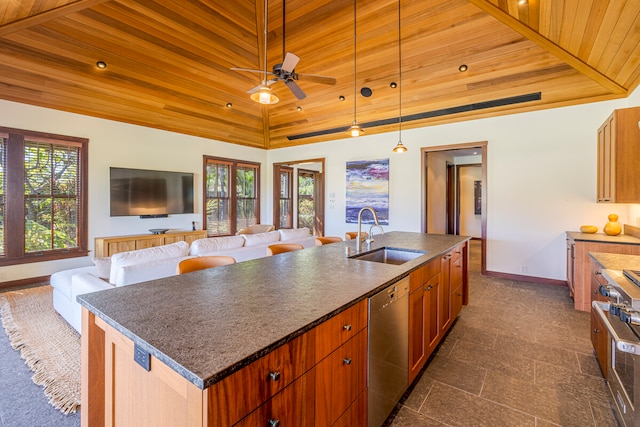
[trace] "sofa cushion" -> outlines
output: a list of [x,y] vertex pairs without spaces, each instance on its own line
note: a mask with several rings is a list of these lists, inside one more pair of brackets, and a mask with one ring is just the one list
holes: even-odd
[[245,246],[249,247],[250,246],[264,245],[280,241],[280,235],[277,230],[265,233],[253,234],[240,235],[245,239]]
[[111,257],[111,266],[109,282],[113,284],[117,283],[118,270],[123,267],[154,262],[160,260],[166,260],[188,256],[189,244],[183,240],[172,244],[118,253]]
[[245,243],[245,239],[241,236],[223,236],[221,237],[216,237],[200,239],[195,240],[191,245],[189,252],[192,255],[199,255],[210,252],[243,247]]
[[301,228],[293,229],[281,229],[277,231],[280,233],[280,240],[285,241],[303,238],[310,236],[310,231],[306,226]]
[[110,275],[111,265],[111,257],[103,257],[101,258],[94,258],[93,261],[97,271],[97,276],[102,279],[109,279]]

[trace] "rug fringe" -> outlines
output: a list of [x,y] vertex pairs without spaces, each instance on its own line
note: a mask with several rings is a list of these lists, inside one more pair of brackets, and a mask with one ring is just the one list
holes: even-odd
[[20,352],[20,356],[34,373],[32,380],[37,386],[42,386],[45,395],[51,405],[66,415],[76,413],[80,405],[78,401],[67,393],[68,387],[63,386],[48,374],[42,365],[37,355],[25,342],[23,337],[13,317],[9,300],[4,295],[0,295],[0,312],[2,323],[10,342],[12,348]]

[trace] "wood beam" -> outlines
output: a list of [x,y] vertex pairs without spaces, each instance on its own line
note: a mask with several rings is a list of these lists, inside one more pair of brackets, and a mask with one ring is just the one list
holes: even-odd
[[598,71],[589,65],[518,20],[502,10],[487,0],[467,0],[472,4],[489,14],[512,29],[533,42],[551,54],[610,91],[615,94],[625,94],[629,91],[616,82]]
[[39,25],[50,20],[54,19],[92,7],[110,0],[78,0],[78,1],[61,6],[44,12],[11,22],[0,27],[0,37],[3,37],[14,32],[34,26]]

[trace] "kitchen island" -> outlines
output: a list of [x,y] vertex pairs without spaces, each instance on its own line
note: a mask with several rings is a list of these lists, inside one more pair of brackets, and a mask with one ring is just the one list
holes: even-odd
[[[361,253],[387,246],[425,253],[399,266],[350,258],[356,254],[354,241],[327,245],[80,296],[78,300],[83,306],[82,349],[82,425],[114,425],[137,418],[139,424],[226,425],[235,423],[249,411],[268,411],[278,397],[297,425],[328,425],[336,423],[336,415],[346,425],[353,425],[366,405],[367,299],[388,286],[403,279],[457,247],[464,247],[463,304],[467,299],[467,237],[400,232],[392,232],[375,237],[375,242]],[[338,381],[329,360],[343,347],[349,356],[336,356],[339,363],[357,371],[344,385],[323,390],[318,384]],[[260,364],[268,365],[268,385],[252,385],[246,381],[253,371],[260,372]],[[255,421],[250,416],[242,420],[248,425]],[[343,397],[347,400],[344,404],[333,401]],[[334,326],[344,335],[335,335]],[[355,413],[346,410],[353,405]],[[354,395],[340,396],[351,391]]]

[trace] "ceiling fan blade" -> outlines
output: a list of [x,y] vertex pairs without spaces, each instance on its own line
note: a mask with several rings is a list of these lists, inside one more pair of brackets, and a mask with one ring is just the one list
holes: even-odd
[[296,97],[296,98],[300,100],[306,98],[306,95],[294,80],[286,80],[285,83],[287,86]]
[[290,52],[287,52],[281,66],[281,69],[287,72],[293,72],[294,69],[300,59],[298,56]]
[[332,77],[310,74],[300,74],[296,73],[294,78],[298,79],[300,76],[303,80],[307,81],[320,83],[334,85],[336,84],[336,79]]

